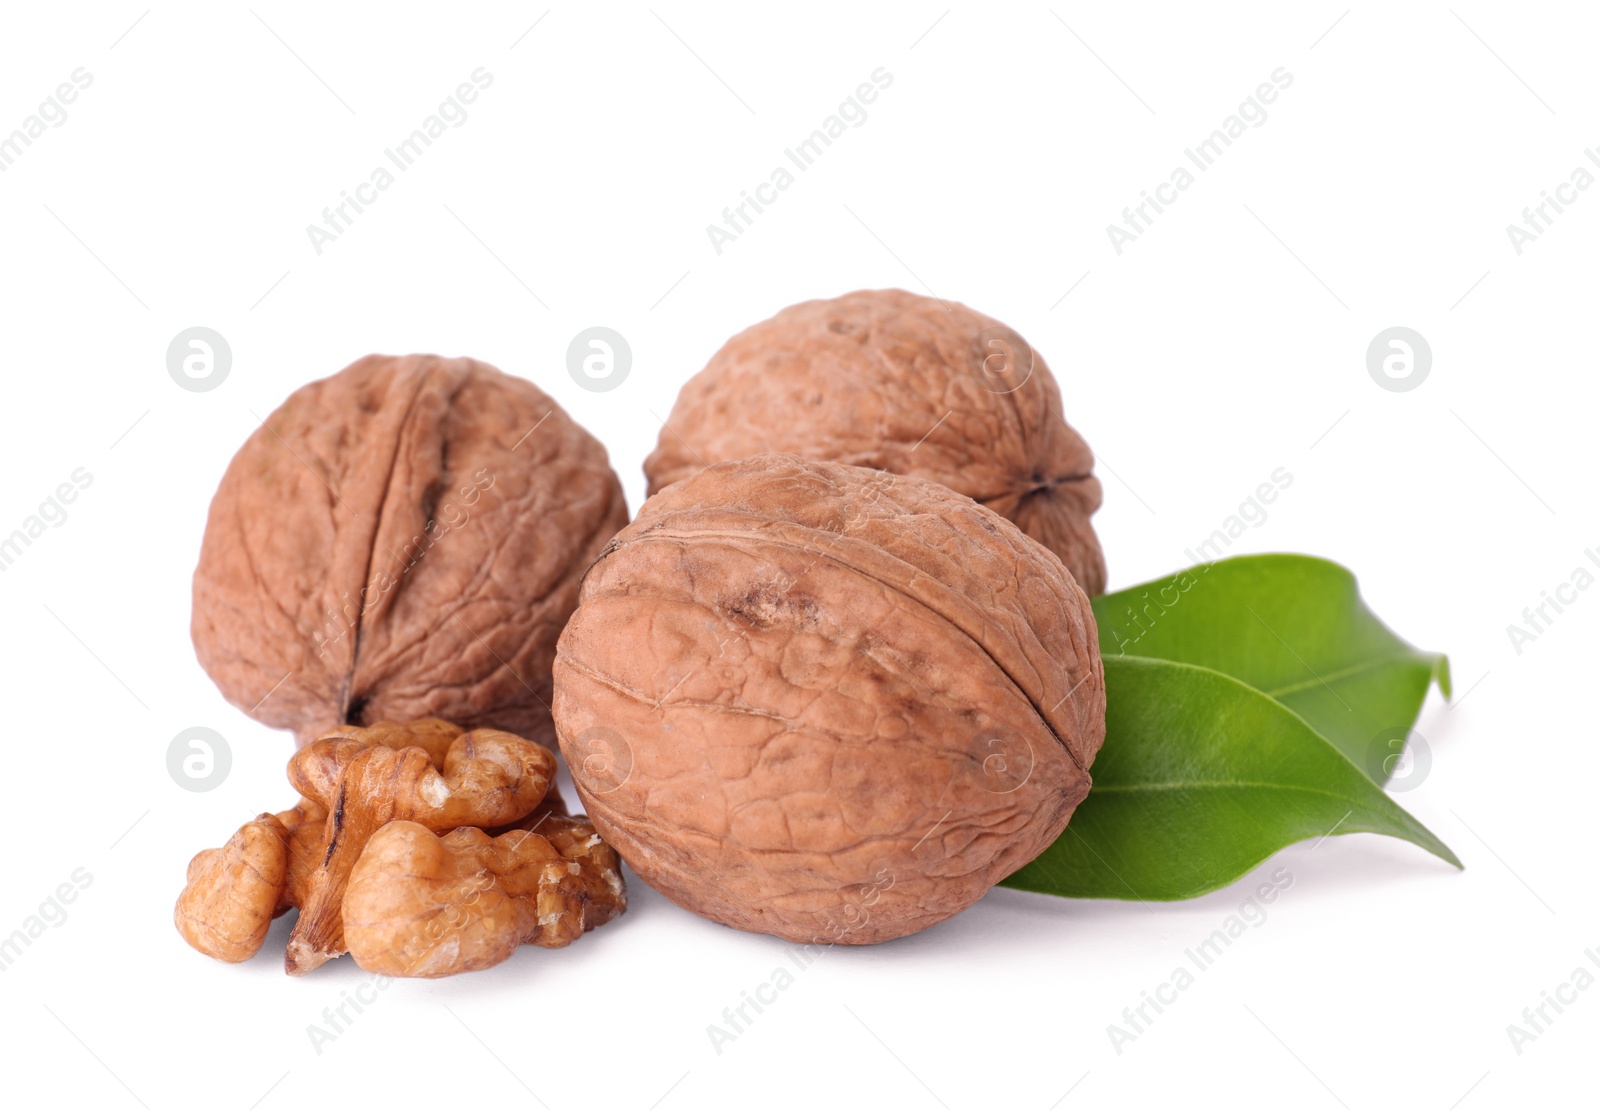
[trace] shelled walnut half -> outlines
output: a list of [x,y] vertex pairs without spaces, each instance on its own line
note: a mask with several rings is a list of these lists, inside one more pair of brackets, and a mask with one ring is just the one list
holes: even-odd
[[299,807],[275,814],[265,812],[241,827],[222,848],[202,851],[190,862],[186,883],[173,915],[181,936],[194,948],[217,959],[236,964],[257,954],[274,919],[299,905],[319,857],[326,810],[305,799]]
[[[224,847],[196,855],[175,910],[175,924],[189,945],[222,961],[241,962],[258,953],[273,919],[293,908],[300,910],[286,953],[286,971],[301,976],[346,951],[346,930],[354,914],[357,964],[394,975],[438,977],[497,964],[524,942],[558,948],[623,911],[626,898],[618,858],[584,818],[570,816],[554,787],[555,757],[540,745],[497,730],[465,731],[444,720],[335,727],[293,755],[287,770],[303,801],[293,810],[260,816],[241,827]],[[448,874],[440,875],[430,902],[422,866],[430,857],[438,869],[448,852]],[[354,905],[348,891],[358,883]]]
[[560,948],[621,912],[626,903],[618,856],[595,832],[587,819],[571,817],[557,801],[528,828],[515,828],[494,837],[477,828],[461,827],[441,837],[415,822],[393,821],[374,834],[352,872],[344,903],[344,937],[351,955],[364,970],[387,975],[435,977],[488,968],[508,958],[521,943]]

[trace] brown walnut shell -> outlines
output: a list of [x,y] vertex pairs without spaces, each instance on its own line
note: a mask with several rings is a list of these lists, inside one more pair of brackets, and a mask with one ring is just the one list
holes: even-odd
[[798,941],[872,943],[917,931],[962,910],[1053,842],[1090,788],[1089,767],[1104,737],[1104,678],[1089,601],[1059,559],[990,509],[927,480],[779,454],[711,466],[649,500],[585,577],[580,603],[557,647],[555,712],[558,740],[595,827],[643,879],[685,907],[728,925]]
[[300,742],[330,726],[441,717],[469,727],[491,726],[549,742],[550,671],[557,637],[575,604],[582,572],[627,519],[623,494],[601,444],[534,385],[472,360],[423,356],[363,358],[334,376],[299,389],[275,410],[235,455],[213,500],[194,582],[192,637],[201,664],[232,703],[269,726],[294,729]]
[[1105,590],[1105,561],[1089,519],[1103,498],[1089,446],[1063,418],[1059,387],[1043,358],[1009,327],[960,304],[884,289],[797,304],[735,336],[684,386],[645,468],[651,495],[710,463],[783,450],[808,459],[848,463],[931,479],[989,506],[1056,553],[1091,597]]

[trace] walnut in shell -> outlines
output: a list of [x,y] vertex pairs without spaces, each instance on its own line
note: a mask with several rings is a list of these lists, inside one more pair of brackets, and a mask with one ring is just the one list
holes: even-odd
[[1060,560],[993,510],[924,479],[779,454],[714,465],[649,500],[586,575],[579,604],[557,647],[555,712],[558,740],[594,824],[640,877],[685,907],[725,924],[799,941],[871,943],[914,932],[964,909],[1055,840],[1090,787],[1089,767],[1104,737],[1104,678],[1089,601]]
[[213,500],[194,583],[192,637],[202,665],[231,702],[268,725],[293,729],[300,741],[328,726],[439,716],[471,727],[491,726],[548,741],[550,668],[557,636],[573,608],[581,574],[627,517],[623,494],[602,446],[534,385],[469,359],[370,356],[289,396],[236,453]]
[[891,289],[800,303],[736,335],[684,386],[645,468],[652,495],[709,463],[784,450],[808,459],[843,462],[932,479],[997,511],[1056,553],[1091,597],[1105,591],[1105,560],[1089,519],[1103,498],[1088,445],[1063,418],[1059,388],[1047,365],[1014,330],[962,305]]

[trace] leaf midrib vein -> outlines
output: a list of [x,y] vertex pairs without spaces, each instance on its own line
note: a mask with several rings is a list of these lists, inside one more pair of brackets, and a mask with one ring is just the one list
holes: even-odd
[[1205,781],[1146,783],[1131,785],[1107,785],[1095,782],[1089,797],[1107,793],[1138,793],[1211,789],[1244,789],[1251,788],[1304,793],[1329,798],[1371,810],[1371,804],[1351,796],[1327,790],[1271,782],[1206,780]]
[[1325,686],[1329,682],[1343,680],[1377,667],[1408,662],[1412,660],[1411,656],[1402,654],[1376,657],[1323,675],[1320,680],[1314,678],[1301,680],[1270,690],[1265,690],[1265,694],[1275,699],[1294,693]]

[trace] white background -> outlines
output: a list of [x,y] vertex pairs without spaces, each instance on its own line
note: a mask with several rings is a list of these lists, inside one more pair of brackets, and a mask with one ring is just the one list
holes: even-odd
[[[1600,145],[1590,13],[1573,7],[1390,5],[1126,6],[854,5],[350,7],[263,1],[261,5],[15,5],[0,19],[0,133],[16,127],[78,66],[93,83],[0,177],[4,386],[0,535],[10,534],[80,466],[94,482],[0,579],[9,781],[0,936],[19,926],[80,866],[94,882],[0,977],[0,1094],[6,1109],[284,1116],[350,1108],[450,1114],[922,1114],[1233,1112],[1499,1115],[1591,1099],[1600,992],[1590,989],[1518,1056],[1506,1029],[1600,948],[1594,881],[1595,677],[1600,590],[1590,590],[1518,653],[1505,630],[1600,548],[1594,505],[1594,261],[1600,190],[1588,191],[1518,256],[1505,230]],[[635,509],[643,494],[640,466],[679,387],[731,333],[797,300],[883,285],[935,292],[1012,323],[1051,363],[1074,423],[1099,453],[1107,500],[1097,519],[1115,588],[1175,569],[1278,466],[1295,480],[1234,551],[1310,551],[1349,565],[1374,608],[1403,635],[1453,658],[1456,706],[1432,696],[1420,722],[1432,769],[1401,801],[1466,860],[1463,874],[1396,840],[1348,836],[1289,849],[1228,890],[1185,904],[1070,901],[1000,890],[939,928],[876,948],[831,950],[720,1056],[705,1029],[785,961],[783,943],[703,922],[632,880],[629,914],[559,954],[527,949],[492,973],[392,986],[319,1055],[306,1032],[365,977],[346,960],[297,980],[279,970],[285,924],[253,963],[228,967],[197,956],[174,934],[169,913],[188,859],[258,812],[293,802],[281,771],[292,744],[227,705],[197,666],[189,642],[189,586],[209,497],[235,447],[290,391],[368,352],[468,354],[534,380],[606,443]],[[304,231],[479,66],[494,78],[468,115],[319,256]],[[746,234],[716,254],[705,230],[879,66],[894,84]],[[1116,1053],[1106,1032],[1278,866],[1295,885],[1135,1043]],[[1188,192],[1119,256],[1105,232],[1279,66],[1294,83]],[[565,370],[567,341],[594,323],[625,333],[635,367],[615,392],[587,392]],[[1416,391],[1385,392],[1365,369],[1368,341],[1398,323],[1427,336],[1435,364]],[[234,767],[215,792],[185,793],[167,775],[168,742],[195,724],[226,736]],[[168,341],[198,323],[229,339],[234,365],[214,392],[187,392],[167,375]]]

